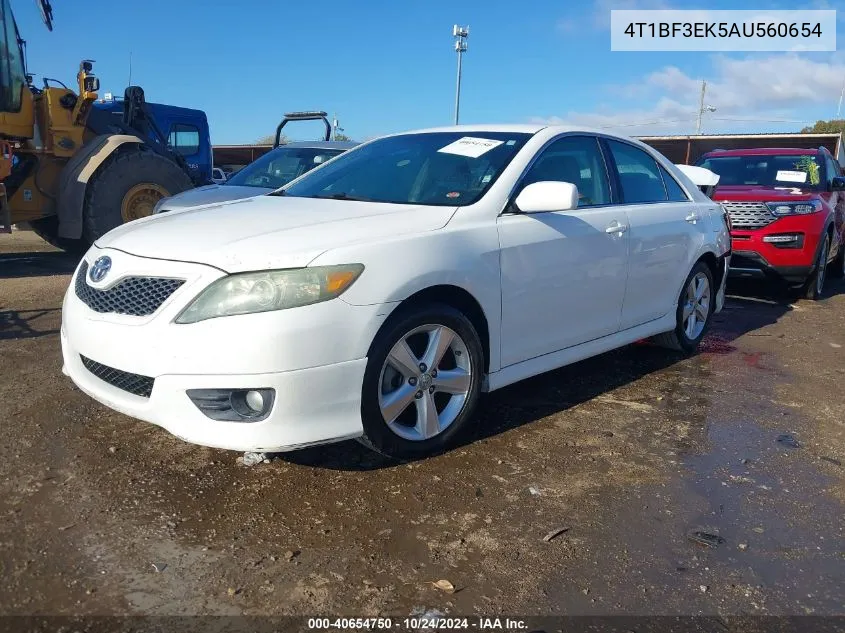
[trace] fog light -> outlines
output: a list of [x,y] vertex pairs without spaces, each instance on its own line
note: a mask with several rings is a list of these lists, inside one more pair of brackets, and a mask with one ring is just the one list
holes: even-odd
[[264,399],[260,391],[250,390],[245,394],[245,401],[248,407],[259,414],[264,408]]
[[792,234],[783,234],[781,235],[772,235],[764,236],[763,239],[764,242],[773,243],[785,243],[794,242],[798,240],[800,236]]
[[186,392],[191,401],[209,418],[219,421],[242,422],[254,422],[263,420],[268,416],[274,403],[275,391],[271,389],[193,389]]

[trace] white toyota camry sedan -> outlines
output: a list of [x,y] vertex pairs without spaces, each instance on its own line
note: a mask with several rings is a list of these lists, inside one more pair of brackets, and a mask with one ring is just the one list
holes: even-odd
[[268,195],[145,218],[114,229],[94,244],[79,265],[64,299],[61,336],[65,374],[86,394],[115,410],[162,427],[190,443],[243,451],[280,451],[354,437],[385,455],[404,458],[441,451],[470,426],[480,394],[647,337],[682,353],[693,353],[722,304],[731,243],[723,209],[665,157],[637,141],[596,131],[559,127],[506,125],[448,127],[392,135],[367,142]]

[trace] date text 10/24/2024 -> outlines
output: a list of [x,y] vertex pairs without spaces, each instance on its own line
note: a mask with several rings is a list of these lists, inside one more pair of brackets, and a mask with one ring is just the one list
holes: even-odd
[[510,632],[526,631],[528,627],[524,620],[511,618],[489,617],[444,617],[413,616],[398,618],[309,618],[307,624],[308,630],[360,631],[395,630],[403,631],[408,630],[416,631],[421,630],[431,631],[442,630],[464,630]]

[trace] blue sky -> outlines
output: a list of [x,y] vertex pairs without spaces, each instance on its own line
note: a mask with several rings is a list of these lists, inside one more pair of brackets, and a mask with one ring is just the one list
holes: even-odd
[[[54,0],[55,31],[46,31],[31,0],[12,0],[23,38],[28,39],[30,72],[73,83],[79,59],[92,58],[103,89],[121,96],[128,79],[129,55],[132,50],[133,82],[144,87],[148,100],[206,110],[215,144],[248,143],[273,132],[284,111],[315,109],[336,113],[347,133],[358,140],[411,128],[452,124],[456,59],[451,34],[452,24],[470,25],[469,50],[465,56],[460,122],[562,122],[602,127],[631,134],[694,132],[700,79],[709,81],[708,102],[719,109],[705,118],[704,132],[795,131],[806,122],[833,117],[845,77],[845,56],[841,53],[781,54],[635,53],[610,51],[609,20],[611,8],[739,8],[735,1],[608,0],[448,1],[403,2],[378,0],[302,2],[275,0],[147,0],[141,4],[100,0]],[[811,0],[800,8],[840,8],[838,42],[845,47],[845,3]],[[286,127],[294,138],[316,138],[321,128],[308,122]],[[742,8],[797,8],[792,3],[770,0]]]

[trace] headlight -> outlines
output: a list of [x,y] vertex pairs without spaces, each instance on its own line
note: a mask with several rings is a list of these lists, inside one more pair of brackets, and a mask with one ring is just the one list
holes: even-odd
[[161,212],[161,208],[165,202],[170,198],[166,197],[163,197],[156,203],[153,209],[153,214],[157,214]]
[[255,313],[299,307],[332,299],[340,295],[351,286],[365,268],[360,264],[242,273],[224,277],[208,286],[176,319],[177,324],[193,323],[216,317]]
[[790,215],[801,215],[814,213],[822,209],[821,201],[815,200],[800,202],[774,202],[766,203],[773,215],[779,216]]

